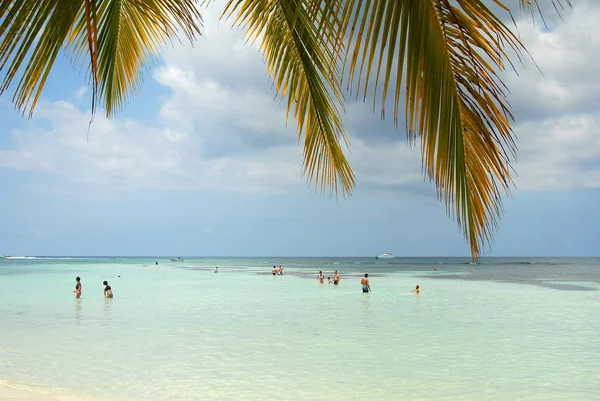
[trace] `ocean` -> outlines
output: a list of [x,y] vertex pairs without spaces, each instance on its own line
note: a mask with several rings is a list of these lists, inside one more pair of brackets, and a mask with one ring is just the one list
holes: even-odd
[[[0,259],[0,386],[16,386],[51,395],[58,399],[105,400],[443,400],[583,400],[600,400],[600,258],[486,258],[472,266],[467,258],[399,258],[388,260],[365,258],[190,258],[175,263],[166,258],[38,258]],[[368,272],[373,292],[362,294],[359,278]],[[106,279],[112,287],[115,299],[103,299],[102,282]],[[78,301],[73,293],[76,276],[80,276],[84,292]],[[340,286],[326,284],[336,268],[341,274]],[[283,276],[271,276],[272,265],[285,267]],[[326,275],[325,285],[316,281],[320,269]],[[423,292],[419,295],[409,293],[418,284]]]

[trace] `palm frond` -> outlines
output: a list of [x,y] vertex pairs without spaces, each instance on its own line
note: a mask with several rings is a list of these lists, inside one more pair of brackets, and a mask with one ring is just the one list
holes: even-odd
[[141,82],[142,70],[167,40],[177,37],[178,29],[191,40],[200,33],[200,16],[194,0],[38,0],[3,1],[0,7],[0,73],[7,71],[0,87],[0,93],[6,91],[17,76],[22,65],[26,64],[13,99],[16,107],[24,112],[28,108],[31,115],[50,71],[60,50],[64,48],[73,53],[76,59],[88,66],[89,76],[93,91],[92,100],[92,111],[98,99],[103,101],[108,116],[121,109],[131,93],[135,93]]
[[446,203],[449,214],[455,216],[469,243],[473,259],[478,258],[484,243],[491,241],[497,218],[502,211],[501,190],[508,191],[511,184],[510,161],[516,150],[510,124],[512,117],[505,94],[505,88],[496,71],[505,69],[510,62],[506,51],[511,48],[518,57],[522,57],[523,48],[517,37],[489,10],[483,0],[399,0],[395,1],[379,0],[347,0],[345,18],[350,19],[349,28],[350,43],[353,47],[349,57],[349,81],[356,80],[365,97],[372,89],[375,99],[381,87],[381,106],[383,118],[389,89],[394,89],[394,120],[398,121],[402,92],[405,92],[405,112],[408,135],[411,140],[421,137],[422,157],[427,176],[437,184],[439,197]]
[[339,24],[338,12],[341,8],[339,4],[312,0],[229,0],[223,13],[229,17],[235,15],[234,24],[245,26],[246,36],[251,41],[260,40],[260,48],[266,60],[267,70],[273,79],[278,94],[287,98],[287,113],[292,112],[298,128],[299,139],[304,135],[304,172],[323,192],[328,188],[337,195],[340,188],[344,196],[352,192],[354,185],[354,175],[343,152],[339,139],[347,142],[339,112],[343,99],[340,86],[339,63],[342,51],[337,36],[340,31],[336,28]]
[[4,93],[9,87],[13,80],[17,77],[22,66],[26,62],[13,97],[13,101],[16,107],[24,112],[29,106],[31,114],[58,54],[63,45],[74,22],[83,11],[84,5],[83,0],[43,0],[37,1],[20,0],[4,1],[0,4],[0,73],[5,73],[0,88],[0,94]]

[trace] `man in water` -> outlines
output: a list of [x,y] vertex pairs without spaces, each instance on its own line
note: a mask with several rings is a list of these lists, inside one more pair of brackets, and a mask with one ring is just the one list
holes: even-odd
[[278,274],[281,275],[283,274],[283,269],[282,265],[280,265],[278,270]]
[[107,298],[113,298],[113,294],[111,286],[109,285],[107,281],[105,281],[103,282],[104,288],[104,297]]
[[272,271],[272,275],[275,276],[277,275],[277,271],[276,266],[273,266]]
[[333,279],[333,283],[334,285],[338,285],[340,280],[340,275],[339,275],[337,270],[335,270],[334,273]]
[[411,293],[420,294],[421,290],[420,291],[419,284],[418,286],[417,284],[415,289],[411,291]]
[[80,277],[76,277],[76,287],[74,291],[73,291],[76,295],[76,299],[79,299],[81,296],[82,292],[82,288],[81,281]]
[[361,284],[363,293],[366,293],[371,292],[370,284],[369,281],[368,277],[368,273],[365,273],[364,277],[361,280]]

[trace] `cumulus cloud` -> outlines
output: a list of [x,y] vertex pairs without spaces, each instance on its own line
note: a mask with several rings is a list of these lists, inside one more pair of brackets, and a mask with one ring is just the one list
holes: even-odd
[[583,188],[600,188],[599,170],[600,166],[600,130],[598,126],[600,111],[597,106],[600,101],[600,70],[596,67],[600,62],[600,35],[594,27],[600,16],[600,3],[583,1],[574,4],[574,8],[563,16],[563,21],[555,22],[552,29],[542,29],[524,18],[518,24],[522,39],[542,72],[535,68],[521,69],[519,76],[509,73],[505,74],[506,83],[512,92],[510,98],[516,117],[515,133],[519,139],[519,162],[514,164],[519,175],[516,179],[517,187],[523,190],[565,190]]
[[76,92],[75,93],[75,99],[81,99],[87,92],[87,87],[85,86],[80,86]]

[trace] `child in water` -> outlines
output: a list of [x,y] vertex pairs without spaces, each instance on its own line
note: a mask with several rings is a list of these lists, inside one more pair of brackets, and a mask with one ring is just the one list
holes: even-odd
[[421,290],[419,288],[419,284],[418,286],[417,284],[415,289],[411,291],[411,293],[420,294]]
[[105,298],[113,298],[113,294],[111,286],[109,285],[107,281],[105,281],[103,282],[104,288],[104,294]]

